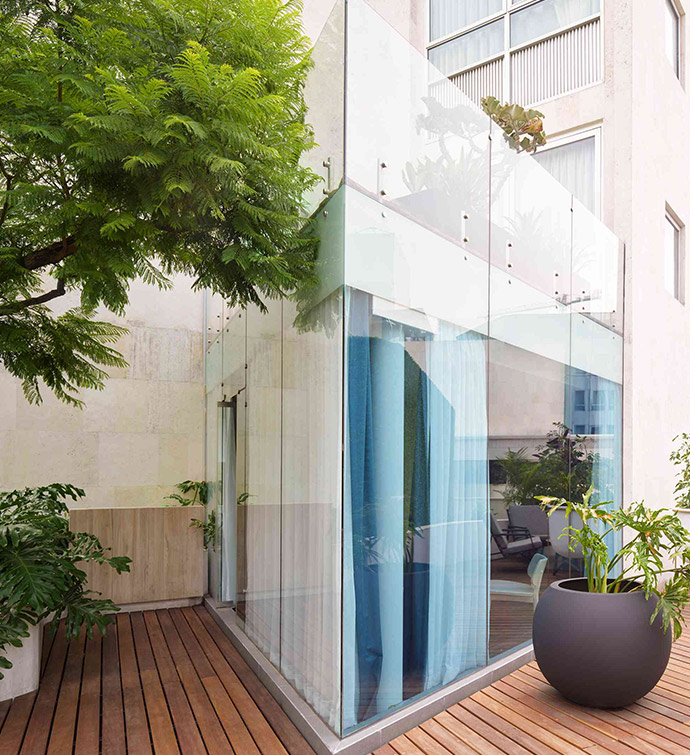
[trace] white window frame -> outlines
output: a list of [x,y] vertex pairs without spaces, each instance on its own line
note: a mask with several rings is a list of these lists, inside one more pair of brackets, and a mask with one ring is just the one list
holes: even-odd
[[602,158],[602,126],[600,124],[593,126],[589,126],[575,130],[559,135],[549,137],[546,145],[538,149],[538,153],[542,153],[549,150],[589,138],[594,138],[595,150],[595,165],[594,169],[595,181],[595,192],[594,213],[597,218],[601,218],[603,205],[603,181]]
[[[684,77],[683,73],[684,65],[684,47],[683,43],[684,35],[684,12],[682,8],[675,0],[664,0],[666,6],[671,8],[675,14],[677,21],[677,37],[676,41],[677,51],[677,58],[675,64],[669,60],[664,49],[664,53],[676,76],[684,87]],[[664,29],[664,48],[665,46],[665,27]],[[666,21],[664,16],[664,28]]]
[[[685,244],[685,225],[668,203],[665,207],[664,223],[670,223],[677,233],[676,238],[678,247],[677,256],[674,249],[674,261],[675,265],[674,276],[674,292],[668,291],[664,281],[664,287],[668,294],[683,306],[685,303],[685,292],[686,282],[685,267],[686,263]],[[663,240],[664,257],[666,253],[665,243],[665,239]],[[664,237],[666,229],[664,225]]]
[[[456,71],[443,73],[444,77],[449,79],[502,58],[504,59],[503,72],[503,100],[509,99],[511,90],[510,67],[510,61],[512,54],[521,50],[535,45],[548,39],[560,36],[566,32],[588,24],[597,19],[603,20],[606,0],[600,0],[600,11],[597,13],[518,45],[511,46],[510,35],[511,24],[510,19],[511,15],[528,7],[538,4],[544,0],[521,0],[513,5],[512,0],[503,0],[503,6],[502,10],[441,37],[431,39],[431,15],[430,8],[431,0],[426,0],[427,15],[426,22],[427,56],[431,50],[466,34],[488,25],[500,19],[504,19],[504,49],[498,53],[477,61]],[[601,23],[600,44],[602,60],[604,47],[603,32],[603,23]],[[602,83],[598,81],[581,88],[586,88]],[[526,105],[537,103],[522,103]]]

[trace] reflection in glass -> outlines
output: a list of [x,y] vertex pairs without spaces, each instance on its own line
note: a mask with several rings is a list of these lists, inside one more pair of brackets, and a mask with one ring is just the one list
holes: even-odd
[[429,61],[445,75],[453,74],[473,64],[493,56],[503,51],[504,47],[504,20],[500,19],[429,50]]
[[464,0],[464,2],[457,2],[457,0],[430,0],[430,38],[433,40],[454,32],[479,21],[503,9],[503,0]]
[[543,0],[511,15],[511,46],[520,45],[564,27],[571,25],[600,11],[600,0]]

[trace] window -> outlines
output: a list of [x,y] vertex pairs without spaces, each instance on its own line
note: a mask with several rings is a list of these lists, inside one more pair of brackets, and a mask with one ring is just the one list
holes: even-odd
[[680,16],[677,8],[673,0],[665,0],[665,44],[666,54],[674,70],[676,76],[680,78]]
[[594,134],[584,137],[580,136],[561,145],[538,151],[533,157],[589,210],[595,215],[599,214],[600,196],[600,179],[598,165],[598,131]]
[[[601,21],[601,0],[430,0],[429,45],[429,59],[444,75],[449,77],[477,103],[482,96],[510,97],[525,106],[546,100],[602,81]],[[549,75],[539,76],[534,73],[548,71]]]
[[591,408],[594,410],[601,410],[605,408],[605,393],[600,390],[592,390],[592,397]]
[[664,226],[664,281],[666,290],[682,303],[684,303],[684,256],[682,248],[682,225],[675,215],[667,210]]
[[586,429],[585,425],[580,424],[576,424],[574,429],[576,435],[583,435],[586,433]]
[[574,407],[576,411],[586,411],[585,394],[585,390],[576,390],[574,393]]
[[452,33],[476,23],[503,10],[503,0],[464,0],[460,2],[456,0],[430,0],[430,39],[438,39]]
[[511,46],[521,45],[537,38],[571,25],[585,18],[600,13],[600,0],[543,0],[516,12],[511,16],[510,31]]

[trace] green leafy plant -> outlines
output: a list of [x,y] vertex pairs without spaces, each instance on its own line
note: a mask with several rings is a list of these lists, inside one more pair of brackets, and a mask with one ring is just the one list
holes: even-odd
[[[194,481],[188,480],[177,484],[176,486],[180,493],[173,493],[165,498],[174,500],[181,506],[201,505],[206,507],[208,502],[208,484],[204,481]],[[202,531],[203,539],[205,548],[211,547],[216,548],[218,529],[216,512],[212,510],[206,512],[205,522],[194,517],[189,525]]]
[[690,435],[687,433],[682,433],[673,439],[673,443],[680,441],[677,448],[672,451],[670,458],[673,464],[679,467],[677,474],[677,481],[674,489],[675,499],[679,508],[690,509]]
[[108,556],[107,551],[93,534],[70,531],[66,498],[77,500],[84,496],[84,491],[69,484],[54,484],[46,486],[0,493],[0,669],[12,668],[4,653],[9,646],[21,647],[23,639],[29,636],[29,628],[52,615],[52,630],[56,629],[60,619],[64,616],[67,638],[77,637],[82,626],[91,637],[95,626],[103,635],[112,618],[108,613],[120,610],[111,600],[94,598],[86,588],[86,575],[79,564],[90,562],[109,565],[119,573],[129,571],[130,558],[122,556]]
[[524,152],[532,153],[536,152],[537,148],[546,144],[547,140],[543,125],[544,114],[536,110],[524,108],[518,104],[502,103],[495,97],[484,97],[481,101],[481,106],[484,112],[504,131],[506,140],[512,149],[519,153]]
[[[580,502],[544,496],[537,496],[550,516],[557,510],[564,509],[568,518],[572,512],[582,519],[582,527],[567,526],[561,536],[568,536],[570,550],[582,549],[585,565],[585,573],[589,592],[614,593],[642,590],[648,600],[654,595],[658,600],[651,621],[661,612],[665,632],[672,626],[674,640],[681,636],[684,622],[683,609],[690,599],[690,535],[674,512],[666,509],[648,509],[641,503],[633,503],[627,507],[611,510],[611,502],[592,503],[593,486],[589,488]],[[627,542],[612,554],[609,541],[617,534],[620,541],[625,530]]]
[[[43,382],[61,400],[80,407],[79,388],[102,388],[109,368],[127,364],[114,346],[125,330],[93,319],[98,306],[120,316],[126,309],[131,281],[138,279],[165,289],[177,274],[190,276],[196,289],[209,288],[235,305],[253,303],[264,309],[266,298],[284,296],[313,279],[318,242],[304,218],[304,193],[320,179],[299,160],[313,144],[313,132],[305,121],[304,89],[310,64],[310,41],[303,35],[299,0],[15,0],[0,0],[0,363],[21,381],[28,401],[40,402]],[[47,305],[70,293],[68,312],[57,316]]]
[[538,447],[536,453],[529,457],[525,448],[515,451],[509,449],[504,457],[497,460],[506,477],[506,484],[502,495],[508,505],[538,505],[538,495],[546,495],[558,498],[570,498],[579,499],[586,493],[591,484],[594,464],[597,460],[597,455],[591,453],[584,438],[573,434],[565,424],[556,422],[553,430],[548,433],[544,445]]

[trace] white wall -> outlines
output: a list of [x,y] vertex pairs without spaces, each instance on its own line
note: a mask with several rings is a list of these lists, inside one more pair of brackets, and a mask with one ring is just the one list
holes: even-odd
[[[192,291],[188,280],[178,278],[172,290],[163,292],[139,282],[132,285],[128,310],[124,318],[116,318],[106,312],[102,317],[126,326],[130,332],[115,346],[129,362],[128,368],[113,370],[103,391],[85,391],[80,394],[86,405],[81,411],[59,402],[48,389],[42,390],[43,405],[28,405],[17,380],[0,371],[0,490],[65,481],[85,488],[87,496],[81,504],[88,507],[157,505],[181,479],[202,479],[203,361],[203,295]],[[60,302],[61,310],[74,303]]]

